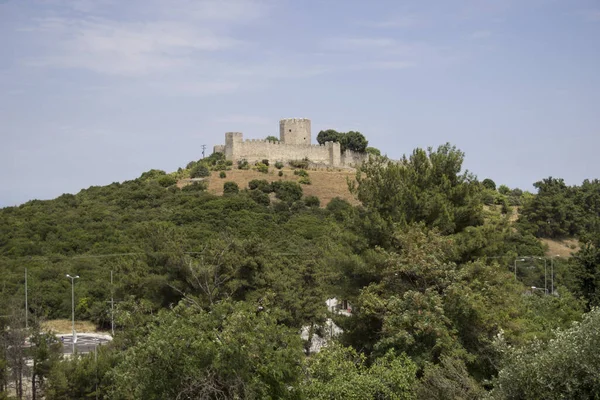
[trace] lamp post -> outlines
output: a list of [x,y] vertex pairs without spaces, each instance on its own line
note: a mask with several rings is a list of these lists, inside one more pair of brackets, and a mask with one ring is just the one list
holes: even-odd
[[559,257],[560,257],[560,255],[556,255],[552,257],[551,258],[551,294],[554,295],[554,258]]
[[74,325],[74,280],[79,278],[80,277],[78,275],[74,276],[67,274],[66,275],[67,278],[71,279],[72,285],[72,352],[74,355],[75,351],[75,344],[76,336]]
[[547,258],[543,257],[531,257],[540,260],[544,259],[544,263],[545,281],[545,285],[544,290],[545,288],[545,294],[549,293],[548,292],[547,285]]

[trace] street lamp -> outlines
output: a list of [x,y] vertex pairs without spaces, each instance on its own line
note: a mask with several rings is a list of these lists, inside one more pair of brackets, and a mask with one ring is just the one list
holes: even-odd
[[560,255],[556,255],[552,257],[551,258],[551,294],[554,295],[554,258],[559,257],[560,257]]
[[546,295],[548,291],[547,288],[547,258],[543,257],[533,257],[531,258],[542,260],[543,258],[544,262],[545,282],[545,293]]
[[72,285],[72,352],[74,355],[75,351],[75,344],[76,336],[74,324],[74,280],[79,278],[80,277],[78,275],[74,276],[67,274],[66,275],[67,278],[71,279]]

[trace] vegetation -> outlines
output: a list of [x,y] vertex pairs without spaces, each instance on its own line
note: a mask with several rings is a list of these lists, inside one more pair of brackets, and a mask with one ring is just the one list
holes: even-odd
[[[336,142],[340,143],[342,151],[349,150],[356,152],[363,153],[367,152],[368,145],[368,141],[360,132],[352,131],[345,133],[329,129],[330,130],[320,131],[317,137],[318,143],[322,145],[327,142]],[[369,153],[379,153],[375,155],[380,155],[380,153],[377,149],[370,148]]]
[[[465,154],[448,143],[435,149],[417,149],[397,162],[374,156],[359,169],[351,188],[360,206],[335,197],[324,209],[318,197],[303,195],[303,186],[293,181],[254,179],[242,191],[235,182],[224,182],[224,197],[207,193],[205,181],[178,188],[175,180],[215,171],[224,174],[229,165],[220,154],[190,163],[172,174],[150,169],[136,179],[63,195],[51,201],[34,201],[0,210],[0,308],[0,398],[26,397],[24,381],[35,382],[36,398],[163,399],[249,398],[338,399],[446,399],[594,398],[600,389],[600,361],[596,350],[600,337],[600,197],[600,183],[596,180],[570,187],[552,177],[536,183],[537,195],[479,179],[462,168]],[[62,359],[56,337],[39,329],[43,320],[71,317],[71,283],[64,274],[80,275],[75,284],[75,318],[91,321],[101,329],[110,328],[109,299],[115,296],[115,339],[94,353]],[[570,258],[546,260],[539,237],[577,236],[582,248]],[[324,301],[332,296],[350,302],[351,316],[333,314]],[[29,286],[27,331],[23,304],[25,267]],[[513,204],[522,207],[516,224],[508,212]],[[327,346],[314,353],[313,339],[327,340]],[[304,168],[294,166],[301,180],[310,178]],[[333,322],[343,331],[338,337],[330,332]],[[544,294],[551,283],[556,291]],[[553,275],[543,272],[551,265]]]

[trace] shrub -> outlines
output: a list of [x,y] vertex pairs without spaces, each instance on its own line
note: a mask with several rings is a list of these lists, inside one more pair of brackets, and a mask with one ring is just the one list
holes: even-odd
[[226,166],[231,166],[233,165],[233,161],[231,160],[226,160],[225,162]]
[[268,159],[264,159],[260,162],[263,162],[261,163],[267,166],[271,165],[269,164],[269,160]]
[[248,170],[250,167],[250,166],[247,160],[243,159],[242,160],[238,160],[237,165],[238,165],[238,169],[244,170]]
[[311,183],[311,181],[309,177],[307,176],[302,176],[298,181],[298,183],[306,185],[310,185]]
[[202,191],[206,191],[207,187],[207,183],[205,182],[194,182],[193,184],[187,185],[182,188],[182,191],[187,192]]
[[307,207],[320,207],[320,199],[316,196],[308,196],[304,198],[304,202]]
[[282,169],[284,166],[283,162],[279,161],[278,161],[273,165],[278,169]]
[[487,189],[495,191],[496,189],[496,183],[491,179],[487,178],[482,181],[482,185]]
[[298,183],[289,181],[276,181],[271,184],[275,193],[276,197],[281,200],[287,202],[293,202],[301,199],[303,194],[302,187]]
[[249,190],[253,190],[257,189],[265,193],[270,193],[274,190],[272,186],[267,180],[263,180],[255,179],[256,180],[251,180],[248,184]]
[[294,170],[294,175],[297,175],[303,177],[308,177],[309,175],[307,171],[303,169],[297,169],[299,170]]
[[281,169],[278,173],[279,178],[280,177],[284,176],[283,170],[282,172]]
[[309,160],[306,158],[302,160],[293,160],[289,161],[290,166],[294,168],[307,169],[309,164]]
[[177,179],[174,177],[170,175],[164,175],[160,177],[159,177],[157,181],[160,186],[164,187],[168,187],[176,184],[177,183]]
[[248,192],[248,193],[251,199],[257,203],[263,205],[268,206],[270,203],[270,199],[268,194],[262,191],[258,190],[252,190]]
[[227,177],[226,172],[222,171],[219,173],[219,177],[222,178],[222,179]]
[[381,156],[381,152],[379,149],[372,147],[367,147],[365,150],[366,153],[376,156]]
[[508,186],[504,185],[500,185],[498,188],[499,193],[503,194],[504,195],[508,195],[510,192],[510,188]]
[[190,175],[190,177],[193,178],[206,177],[210,176],[210,172],[208,168],[205,164],[201,163],[199,163],[191,170]]
[[268,166],[261,162],[260,163],[256,163],[255,167],[254,167],[258,172],[265,173],[265,174],[268,173]]
[[227,170],[227,166],[224,160],[219,160],[212,168],[212,170],[218,171],[222,171]]
[[239,187],[237,183],[229,181],[224,183],[223,191],[224,195],[236,194],[239,193]]
[[304,202],[299,200],[294,202],[293,202],[291,206],[290,207],[290,211],[295,212],[297,212],[305,209],[306,207]]

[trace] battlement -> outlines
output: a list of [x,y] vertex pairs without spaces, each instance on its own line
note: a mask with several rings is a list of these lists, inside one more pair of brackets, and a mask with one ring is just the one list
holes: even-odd
[[342,154],[340,144],[335,142],[328,142],[324,144],[311,144],[311,120],[306,118],[288,118],[280,120],[280,141],[270,141],[263,139],[243,139],[242,132],[226,132],[225,137],[225,145],[215,146],[215,151],[220,150],[225,154],[226,159],[234,162],[244,159],[250,162],[255,162],[265,160],[272,162],[288,162],[292,160],[308,159],[314,163],[335,167],[347,164],[357,165],[364,156],[360,154],[346,156]]

